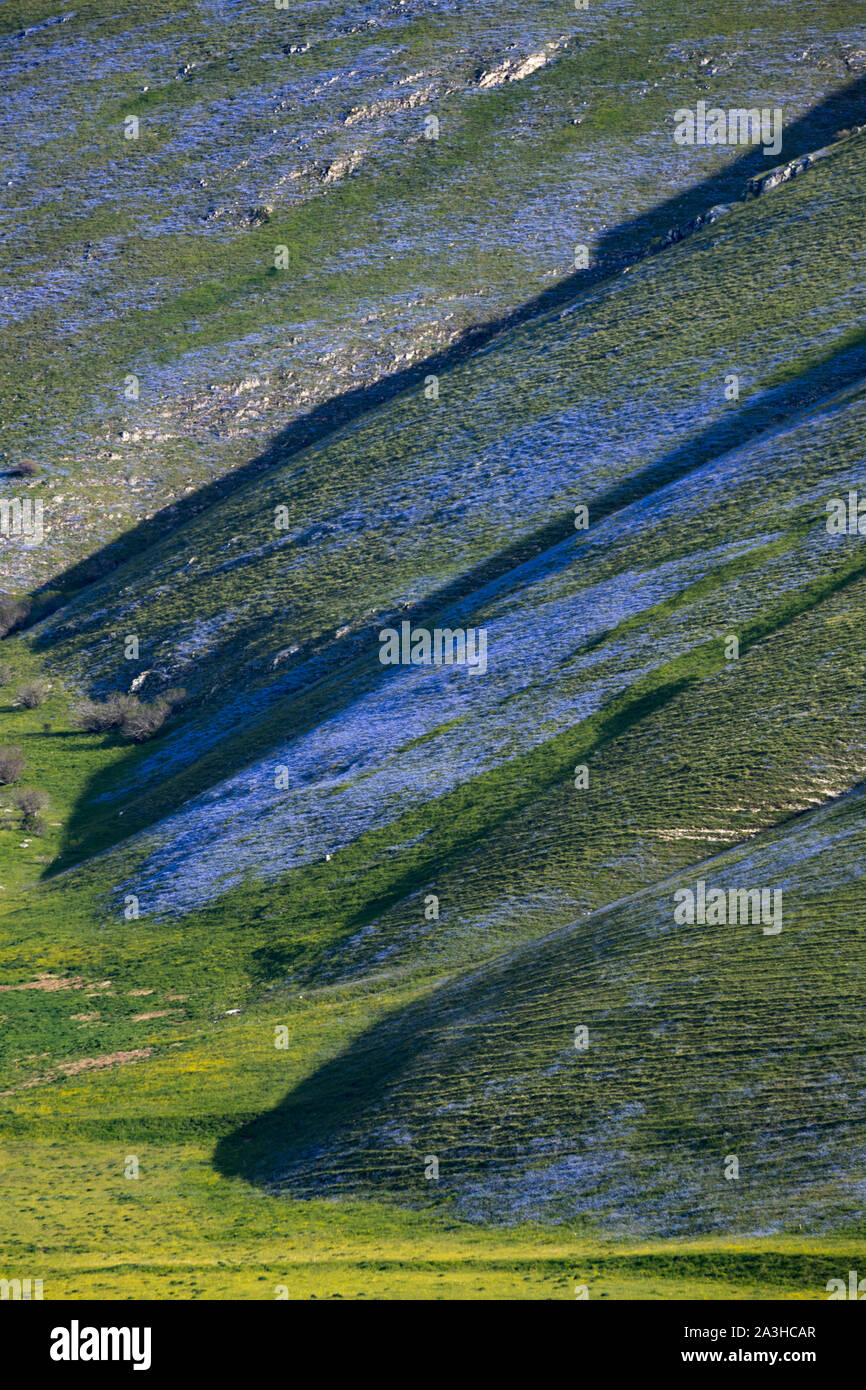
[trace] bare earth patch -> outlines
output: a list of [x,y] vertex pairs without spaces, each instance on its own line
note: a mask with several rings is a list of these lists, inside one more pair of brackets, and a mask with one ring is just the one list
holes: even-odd
[[147,1047],[128,1051],[121,1051],[93,1058],[83,1058],[73,1061],[60,1063],[55,1069],[41,1076],[35,1077],[17,1086],[0,1092],[3,1097],[53,1081],[62,1076],[66,1077],[76,1075],[89,1070],[100,1069],[146,1059],[151,1055],[152,1049]]
[[13,985],[0,985],[0,992],[32,990],[53,991],[71,988],[82,989],[86,983],[82,977],[59,977],[46,974],[39,977],[34,981]]

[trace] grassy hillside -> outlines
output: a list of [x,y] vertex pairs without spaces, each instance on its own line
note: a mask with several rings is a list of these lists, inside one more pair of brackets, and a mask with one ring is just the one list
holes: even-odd
[[[680,586],[699,575],[704,551],[712,568],[744,545],[782,540],[782,528],[821,527],[826,499],[847,486],[851,430],[839,442],[830,419],[824,428],[836,467],[812,440],[812,419],[823,401],[835,418],[838,390],[857,386],[866,349],[857,336],[862,311],[853,229],[863,185],[863,139],[845,141],[811,171],[632,271],[573,312],[547,317],[502,339],[446,376],[438,402],[412,391],[354,428],[216,506],[34,629],[33,641],[76,680],[102,693],[146,674],[145,692],[179,682],[201,698],[149,758],[123,770],[119,794],[137,793],[136,824],[146,823],[275,745],[288,730],[296,737],[383,686],[376,634],[409,614],[417,624],[472,610],[490,592],[484,616],[496,615],[514,585],[533,607],[546,596],[540,582],[548,565],[559,577],[560,592],[583,595],[588,637],[630,615],[612,586],[596,600],[593,587],[659,556],[681,568]],[[88,805],[85,823],[90,849],[117,832],[116,820],[104,827]],[[574,506],[589,506],[592,529],[584,537],[574,532]],[[670,569],[650,581],[662,597],[677,583]],[[742,381],[739,402],[724,399],[729,370]],[[140,638],[140,661],[124,660],[126,634]],[[275,531],[275,508],[289,507],[290,531]],[[680,504],[687,515],[666,520],[657,512]],[[431,724],[411,719],[408,734],[428,733]],[[848,556],[852,547],[827,545],[827,556]],[[652,591],[639,601],[655,617]],[[117,801],[110,783],[92,789]],[[692,475],[688,489],[663,487]],[[773,484],[764,474],[775,447]]]
[[[476,326],[505,320],[548,292],[560,298],[579,244],[589,247],[593,274],[630,260],[696,215],[739,196],[748,177],[778,161],[756,149],[675,146],[672,111],[701,99],[785,107],[786,158],[820,146],[855,121],[858,105],[844,87],[862,79],[863,13],[855,0],[834,0],[817,15],[772,0],[628,6],[601,0],[576,13],[573,4],[480,0],[465,8],[433,0],[346,6],[311,3],[281,11],[255,0],[174,9],[156,0],[137,5],[134,26],[106,0],[93,0],[60,18],[43,0],[23,0],[0,24],[8,91],[0,123],[10,205],[3,216],[0,294],[7,348],[0,374],[4,407],[0,464],[31,460],[43,470],[32,491],[47,502],[49,531],[42,547],[0,555],[5,584],[55,588],[90,578],[203,502],[197,493],[255,459],[288,452],[430,370],[424,359],[457,347]],[[175,509],[142,535],[133,530],[166,507]],[[439,121],[439,139],[423,138],[430,115]],[[287,269],[275,268],[276,246],[287,248]]]
[[[853,864],[863,850],[863,807],[859,793],[753,844],[683,870],[666,884],[623,900],[437,991],[375,1027],[291,1094],[277,1112],[220,1144],[217,1161],[230,1171],[269,1176],[297,1192],[395,1190],[410,1200],[454,1195],[458,1213],[482,1220],[586,1220],[629,1235],[848,1229],[864,1234],[858,1165],[863,1149],[862,1118],[852,1103],[863,1075],[857,1020],[863,985],[863,922]],[[674,887],[699,879],[722,888],[769,884],[783,892],[780,934],[770,937],[756,924],[673,928]],[[428,1155],[439,1160],[438,1184],[424,1179]],[[575,1028],[588,1029],[587,1047],[575,1046]],[[740,1162],[737,1175],[724,1174],[731,1154]]]
[[[44,1277],[47,1297],[546,1297],[811,1299],[863,1259],[863,1006],[864,538],[827,531],[828,502],[862,488],[866,351],[860,227],[866,172],[862,15],[850,4],[804,18],[779,5],[625,7],[473,6],[304,6],[291,12],[142,9],[134,52],[123,20],[96,1],[60,25],[39,9],[0,38],[14,69],[10,108],[52,77],[76,147],[51,148],[37,122],[17,151],[9,183],[30,199],[0,270],[12,352],[0,373],[7,463],[25,452],[43,471],[2,480],[3,494],[46,500],[45,544],[2,537],[2,582],[35,604],[0,646],[0,748],[19,748],[26,768],[0,790],[0,1153],[7,1196],[0,1274]],[[757,150],[677,147],[671,112],[699,99],[785,105],[784,180],[759,183],[774,161]],[[488,668],[381,665],[379,632],[402,623],[485,629]],[[698,884],[782,893],[782,931],[675,921],[675,893]],[[181,685],[187,700],[149,741],[81,729],[80,700],[136,691],[147,704]],[[51,797],[35,820],[15,807],[23,786]],[[125,373],[140,371],[141,400],[118,405]],[[271,271],[274,243],[291,246],[290,272]],[[439,113],[440,140],[418,137],[428,113]],[[127,114],[140,116],[141,139],[122,143]],[[576,242],[592,247],[587,271],[572,268]]]

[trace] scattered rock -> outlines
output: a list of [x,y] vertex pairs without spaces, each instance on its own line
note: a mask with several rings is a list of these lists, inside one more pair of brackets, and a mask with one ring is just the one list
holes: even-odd
[[762,196],[809,169],[814,163],[830,154],[833,147],[829,146],[810,152],[781,166],[777,166],[766,173],[753,178],[748,182],[745,195],[747,199]]
[[483,88],[493,88],[505,82],[521,81],[545,65],[553,55],[567,45],[567,37],[562,39],[545,44],[543,48],[525,58],[511,58],[503,60],[496,68],[481,72],[477,79],[479,86]]
[[683,227],[671,229],[661,240],[661,249],[673,245],[681,241],[703,227],[711,224],[730,211],[730,205],[720,204],[714,206],[707,212],[696,217]]
[[350,154],[340,157],[328,164],[322,176],[322,183],[331,184],[354,172],[364,160],[364,151],[355,148]]

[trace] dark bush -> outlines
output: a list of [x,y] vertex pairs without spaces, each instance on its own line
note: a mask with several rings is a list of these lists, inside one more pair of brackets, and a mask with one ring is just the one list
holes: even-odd
[[110,729],[119,728],[123,718],[125,701],[130,698],[122,695],[113,695],[103,701],[85,700],[78,705],[74,712],[74,721],[77,727],[83,730],[93,732],[104,732]]
[[40,812],[46,809],[51,803],[51,799],[48,794],[37,788],[23,788],[15,794],[14,801],[21,813],[21,828],[35,835],[41,835],[44,831],[44,825],[40,817]]
[[40,680],[35,680],[26,683],[18,689],[16,696],[16,702],[29,709],[36,709],[43,705],[48,696],[49,688],[45,682]]
[[103,701],[84,701],[77,708],[74,716],[77,727],[90,732],[104,732],[111,729],[118,729],[122,735],[136,742],[142,742],[154,736],[162,727],[171,714],[186,698],[186,692],[181,689],[171,689],[159,698],[150,703],[142,701],[136,696],[119,693],[109,696]]
[[171,713],[171,708],[167,703],[156,701],[150,704],[136,702],[136,708],[127,708],[120,726],[121,733],[135,742],[142,742],[154,736],[163,725]]
[[0,785],[8,785],[19,781],[24,771],[25,761],[21,749],[15,746],[9,745],[0,748]]

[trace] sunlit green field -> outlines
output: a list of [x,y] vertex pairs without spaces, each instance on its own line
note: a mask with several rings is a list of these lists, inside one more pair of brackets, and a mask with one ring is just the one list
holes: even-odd
[[420,1213],[369,1203],[290,1202],[270,1196],[252,1197],[245,1185],[215,1175],[207,1146],[176,1142],[138,1145],[139,1179],[123,1178],[129,1143],[96,1143],[67,1137],[50,1140],[4,1140],[2,1147],[6,1219],[14,1220],[18,1235],[3,1245],[3,1275],[43,1277],[45,1299],[273,1299],[277,1298],[484,1299],[686,1299],[813,1300],[827,1297],[826,1283],[862,1263],[862,1244],[851,1240],[786,1237],[730,1241],[706,1240],[639,1244],[599,1240],[562,1230],[524,1225],[504,1232],[456,1222],[446,1211]]

